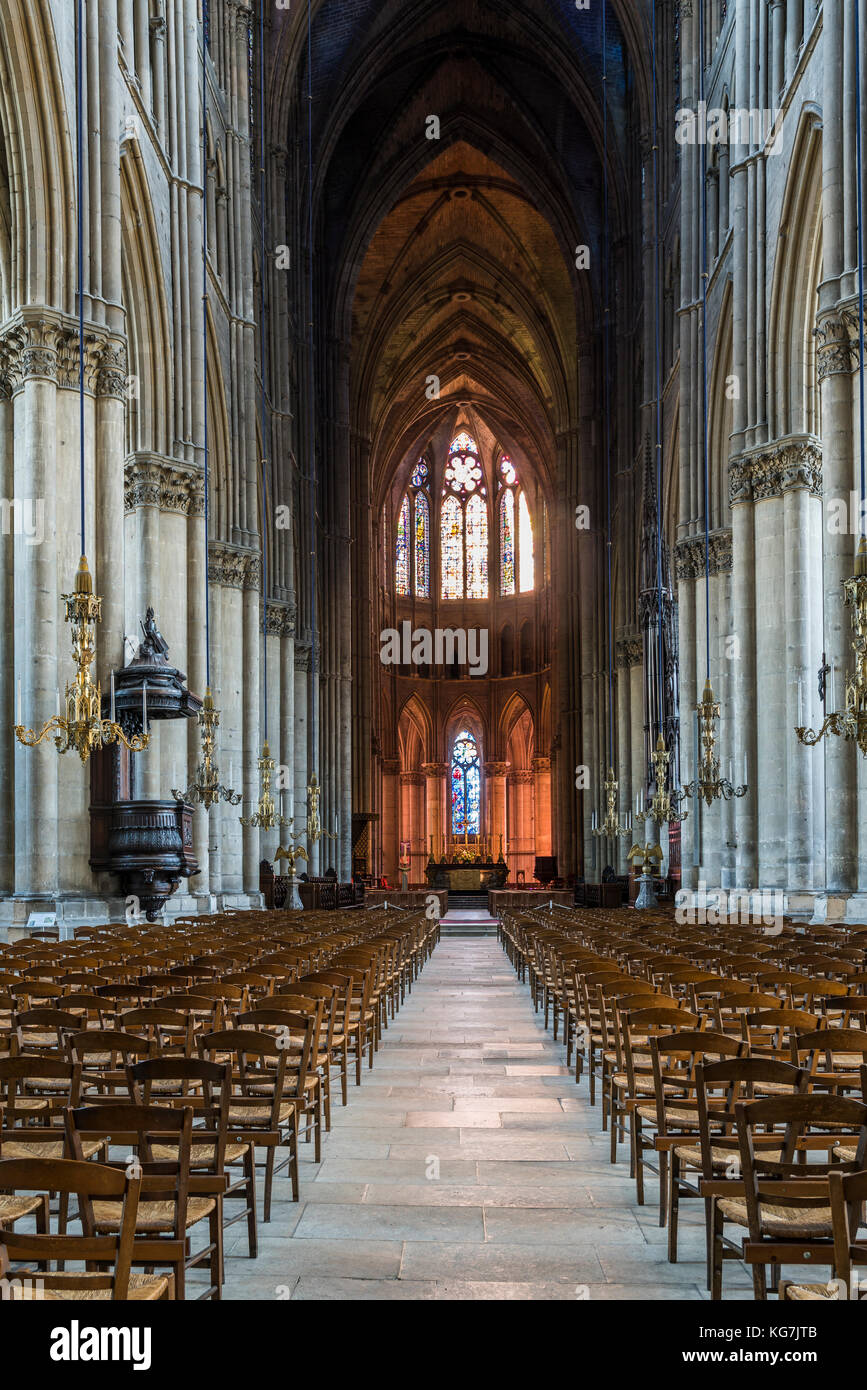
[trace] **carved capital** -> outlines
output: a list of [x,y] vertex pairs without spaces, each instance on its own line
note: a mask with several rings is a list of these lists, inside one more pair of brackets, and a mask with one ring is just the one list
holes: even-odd
[[270,601],[268,605],[267,613],[266,630],[268,634],[283,637],[295,637],[296,610],[294,602],[286,603]]
[[192,515],[202,514],[204,505],[204,485],[202,476],[172,461],[153,456],[137,455],[126,462],[124,473],[124,490],[125,510],[129,512],[144,506],[157,506],[161,511]]
[[516,770],[509,773],[507,779],[508,783],[512,785],[532,785],[535,781],[535,773],[531,770]]
[[208,578],[210,582],[217,583],[224,587],[242,590],[245,586],[249,556],[249,552],[236,549],[230,546],[219,543],[211,543],[209,547],[208,562]]
[[820,441],[805,436],[780,441],[772,445],[732,460],[729,466],[729,489],[731,506],[746,501],[758,501],[781,496],[789,490],[805,488],[815,497],[822,496],[822,458]]
[[820,382],[831,375],[851,372],[858,364],[857,347],[852,335],[851,324],[848,320],[846,311],[840,312],[833,310],[822,316],[815,330],[815,336],[817,340],[817,372]]
[[643,659],[643,643],[641,638],[636,635],[618,640],[616,647],[616,666],[622,669],[642,664]]
[[415,771],[404,771],[399,773],[399,781],[401,786],[424,786],[426,782],[426,778],[421,772]]
[[[682,581],[694,580],[705,574],[705,538],[702,534],[686,538],[677,544],[674,554],[677,578]],[[708,554],[709,571],[711,575],[730,572],[732,568],[732,533],[729,527],[712,532],[709,537]]]
[[484,773],[487,778],[491,779],[506,776],[511,765],[505,761],[492,761],[484,763]]
[[449,764],[442,762],[430,762],[422,765],[421,770],[426,778],[433,778],[446,777],[449,772]]
[[532,760],[532,769],[535,774],[544,774],[551,772],[551,761],[550,757],[538,756]]

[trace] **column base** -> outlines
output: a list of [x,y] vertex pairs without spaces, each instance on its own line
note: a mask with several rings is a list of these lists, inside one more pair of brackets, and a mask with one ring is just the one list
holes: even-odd
[[820,924],[842,924],[848,920],[848,904],[853,895],[845,891],[820,893],[815,896],[813,915],[809,920],[811,925]]
[[634,906],[636,910],[641,910],[654,908],[658,907],[658,899],[653,889],[653,877],[643,875],[639,877],[640,890]]

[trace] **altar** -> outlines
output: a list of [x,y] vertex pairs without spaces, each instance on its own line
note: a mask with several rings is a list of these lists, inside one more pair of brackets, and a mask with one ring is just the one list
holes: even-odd
[[465,859],[439,862],[429,860],[426,870],[426,881],[432,888],[445,889],[455,893],[479,893],[502,887],[508,879],[508,866],[503,862],[486,858],[469,862]]

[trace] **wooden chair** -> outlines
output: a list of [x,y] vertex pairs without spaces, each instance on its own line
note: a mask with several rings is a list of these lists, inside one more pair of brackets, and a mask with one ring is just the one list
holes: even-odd
[[[252,1143],[256,1148],[265,1148],[264,1221],[270,1222],[273,1180],[285,1167],[289,1170],[293,1201],[299,1201],[300,1191],[298,1152],[299,1072],[287,1076],[287,1053],[279,1037],[247,1027],[198,1036],[197,1043],[200,1054],[208,1060],[231,1060],[232,1082],[228,1119],[230,1135],[235,1141]],[[285,1014],[280,1017],[283,1025],[308,1032],[302,1053],[308,1060],[312,1052],[313,1020]],[[288,1147],[288,1156],[279,1164],[275,1163],[277,1147]],[[305,1100],[303,1085],[306,1073],[302,1079],[301,1102]]]
[[[192,1109],[118,1102],[69,1109],[65,1113],[67,1137],[72,1157],[81,1161],[84,1136],[98,1136],[135,1151],[135,1157],[128,1156],[118,1163],[109,1160],[106,1166],[141,1174],[140,1199],[135,1219],[132,1263],[150,1268],[172,1268],[178,1300],[185,1299],[186,1271],[208,1262],[211,1284],[199,1297],[220,1300],[223,1274],[222,1217],[219,1199],[228,1183],[223,1175],[190,1177]],[[83,1219],[96,1235],[115,1234],[123,1228],[123,1204],[117,1200],[93,1201],[89,1214],[85,1209]],[[202,1222],[208,1222],[209,1242],[201,1249],[192,1252],[189,1231]],[[157,1144],[164,1156],[157,1161],[153,1151]]]
[[[236,1139],[229,1131],[229,1112],[231,1089],[231,1065],[208,1061],[198,1057],[175,1056],[151,1058],[127,1068],[131,1093],[135,1103],[146,1105],[159,1104],[190,1108],[193,1115],[190,1161],[190,1173],[228,1174],[229,1180],[224,1193],[217,1196],[222,1208],[222,1230],[247,1219],[249,1256],[255,1258],[258,1251],[256,1215],[255,1159],[253,1143]],[[178,1145],[153,1145],[152,1153],[155,1160],[177,1161]],[[225,1201],[244,1200],[244,1208],[227,1218],[225,1214]],[[226,1170],[240,1166],[243,1174],[232,1181]]]
[[[815,1162],[808,1165],[795,1161],[798,1142],[808,1132],[820,1128],[830,1150],[834,1141],[827,1136],[848,1127],[855,1141],[855,1160],[851,1163],[837,1163],[837,1171],[858,1172],[864,1168],[867,1157],[867,1104],[845,1097],[807,1094],[779,1096],[739,1103],[735,1105],[744,1196],[718,1199],[716,1222],[729,1221],[748,1230],[742,1244],[742,1257],[752,1266],[755,1298],[763,1302],[767,1296],[765,1265],[772,1265],[772,1283],[777,1284],[780,1264],[834,1263],[833,1226],[828,1179],[833,1164]],[[767,1154],[754,1143],[754,1133],[761,1125],[780,1138],[780,1152]],[[712,1298],[721,1296],[712,1288]]]
[[[0,1159],[0,1188],[41,1193],[32,1199],[46,1207],[51,1192],[77,1196],[83,1227],[81,1234],[50,1233],[46,1221],[33,1233],[19,1233],[0,1225],[0,1277],[10,1280],[13,1301],[65,1300],[154,1301],[175,1299],[173,1275],[134,1274],[132,1268],[142,1178],[109,1167],[81,1161],[42,1158],[38,1159]],[[96,1233],[92,1213],[96,1204],[117,1203],[119,1216],[117,1232]],[[87,1271],[50,1270],[51,1262],[87,1262]],[[38,1268],[10,1270],[10,1261],[32,1261]],[[93,1264],[108,1267],[102,1271],[92,1269]]]

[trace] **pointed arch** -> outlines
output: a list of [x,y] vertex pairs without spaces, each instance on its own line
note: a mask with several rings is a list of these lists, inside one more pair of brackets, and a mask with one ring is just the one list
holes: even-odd
[[802,113],[793,147],[786,190],[781,211],[777,254],[775,260],[769,329],[769,386],[770,438],[779,438],[794,434],[816,434],[820,432],[815,332],[818,288],[822,278],[822,129],[820,112],[807,106]]
[[138,140],[131,139],[124,144],[121,165],[121,275],[123,302],[126,312],[130,376],[136,380],[137,388],[130,401],[127,416],[127,453],[150,452],[170,457],[172,450],[171,373],[164,369],[170,358],[168,309],[165,297],[165,278],[162,270],[154,209]]

